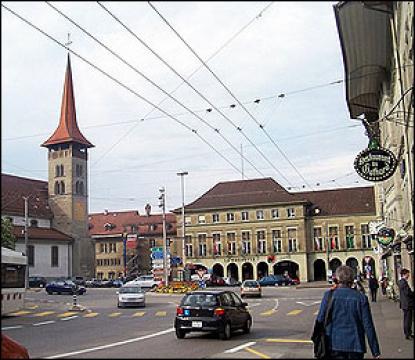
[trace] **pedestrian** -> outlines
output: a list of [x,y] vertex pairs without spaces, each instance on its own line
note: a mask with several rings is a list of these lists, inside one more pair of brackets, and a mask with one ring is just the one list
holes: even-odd
[[353,283],[352,288],[358,291],[364,295],[365,295],[365,290],[363,284],[357,279],[355,279]]
[[400,307],[403,312],[403,326],[405,337],[406,339],[411,340],[413,339],[412,330],[412,324],[414,304],[414,293],[410,287],[409,288],[408,279],[410,275],[410,270],[403,268],[400,273],[402,278],[399,280],[400,300]]
[[383,276],[381,282],[381,287],[383,296],[384,295],[386,295],[387,281],[388,283],[387,277],[385,276]]
[[352,268],[348,266],[343,265],[336,268],[336,276],[338,283],[336,289],[326,291],[323,297],[317,319],[318,322],[324,323],[325,313],[328,306],[329,293],[332,292],[332,304],[327,327],[325,329],[325,333],[328,339],[328,354],[327,358],[334,359],[363,359],[366,352],[365,333],[372,354],[374,358],[379,358],[380,354],[380,350],[367,296],[351,288],[354,281],[354,273]]
[[371,274],[369,280],[369,287],[371,294],[371,300],[372,302],[376,302],[378,287],[379,289],[379,284],[377,280],[373,274]]

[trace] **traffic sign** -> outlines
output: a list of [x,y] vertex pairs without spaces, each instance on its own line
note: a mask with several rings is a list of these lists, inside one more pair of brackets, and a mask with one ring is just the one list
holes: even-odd
[[161,247],[152,247],[151,250],[153,252],[163,252],[163,248]]

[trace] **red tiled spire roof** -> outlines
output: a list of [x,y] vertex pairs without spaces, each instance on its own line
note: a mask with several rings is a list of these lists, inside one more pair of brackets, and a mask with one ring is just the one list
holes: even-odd
[[69,54],[68,53],[67,69],[66,69],[64,89],[62,99],[60,120],[57,128],[50,138],[44,142],[41,146],[47,147],[52,145],[71,142],[75,142],[83,145],[87,147],[94,147],[94,145],[85,138],[80,131],[77,124],[74,94],[73,89],[72,74]]

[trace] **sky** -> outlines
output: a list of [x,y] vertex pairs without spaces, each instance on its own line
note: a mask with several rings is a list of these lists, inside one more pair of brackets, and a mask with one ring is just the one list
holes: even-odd
[[[153,213],[161,212],[158,206],[159,188],[166,187],[166,210],[178,208],[182,204],[181,180],[177,173],[185,170],[185,204],[192,202],[219,182],[270,177],[292,192],[371,185],[356,174],[353,168],[354,159],[368,144],[362,123],[350,119],[345,98],[344,69],[332,2],[135,2],[74,2],[13,2],[3,1],[4,5],[62,44],[70,42],[71,60],[78,125],[84,136],[96,146],[89,150],[89,212],[136,210],[144,214],[144,207],[149,202]],[[2,84],[1,159],[2,173],[43,180],[47,180],[47,149],[40,146],[58,126],[68,50],[1,7],[1,56]]]

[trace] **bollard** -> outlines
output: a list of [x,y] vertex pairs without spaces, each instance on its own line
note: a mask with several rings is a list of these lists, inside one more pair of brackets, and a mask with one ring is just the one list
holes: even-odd
[[77,301],[77,296],[75,293],[73,296],[73,304],[74,308],[76,306],[78,306]]

